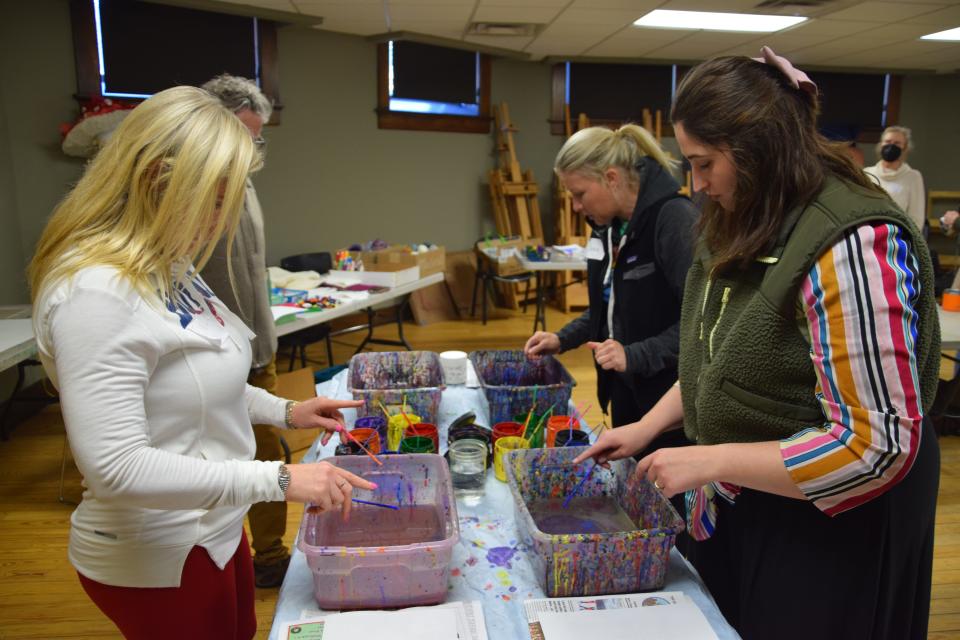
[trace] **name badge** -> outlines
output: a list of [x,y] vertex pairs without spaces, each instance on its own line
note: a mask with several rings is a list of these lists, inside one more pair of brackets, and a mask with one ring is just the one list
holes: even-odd
[[604,249],[602,240],[598,238],[590,238],[586,246],[585,255],[587,260],[602,260],[604,257]]

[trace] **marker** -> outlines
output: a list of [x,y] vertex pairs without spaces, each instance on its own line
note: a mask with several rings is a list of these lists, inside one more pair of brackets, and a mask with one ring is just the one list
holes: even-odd
[[369,501],[364,500],[356,498],[352,498],[352,501],[356,503],[374,506],[384,508],[395,510],[399,510],[398,506]]

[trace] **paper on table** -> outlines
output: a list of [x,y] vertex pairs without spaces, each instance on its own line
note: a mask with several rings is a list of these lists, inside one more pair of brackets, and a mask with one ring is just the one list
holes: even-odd
[[585,637],[600,637],[606,640],[718,640],[700,609],[689,598],[685,598],[674,605],[572,612],[543,612],[538,616],[545,640],[581,640]]
[[[464,602],[460,601],[452,601],[436,605],[435,608],[445,608],[454,611],[456,616],[458,636],[460,640],[488,640],[482,606],[479,601]],[[299,622],[290,625],[300,624],[302,626],[321,620],[335,613],[316,609],[304,609],[301,613]],[[287,636],[281,634],[282,640],[287,640]]]
[[271,309],[274,321],[287,316],[304,312],[305,309],[297,306],[279,305],[273,305]]
[[379,637],[394,640],[458,640],[456,616],[452,609],[431,607],[410,609],[395,611],[356,611],[328,616],[324,619],[323,640],[355,640],[359,638]]

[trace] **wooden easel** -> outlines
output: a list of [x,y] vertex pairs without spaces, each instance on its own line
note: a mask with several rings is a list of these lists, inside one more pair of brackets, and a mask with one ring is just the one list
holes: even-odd
[[[555,176],[554,205],[556,238],[558,244],[578,244],[584,247],[590,235],[584,214],[573,211],[571,195]],[[569,312],[572,307],[586,307],[588,303],[587,287],[585,282],[575,282],[578,278],[570,272],[562,271],[556,274],[557,282],[558,304],[564,312]],[[569,105],[564,106],[564,129],[567,139],[573,134]],[[578,118],[578,130],[590,126],[588,117],[581,113]]]
[[[507,104],[502,103],[494,108],[497,139],[498,167],[489,171],[489,187],[497,232],[502,236],[518,236],[523,239],[544,237],[540,210],[537,197],[539,189],[531,170],[522,171],[518,160],[514,138],[514,134],[517,130],[511,121]],[[518,307],[518,297],[515,285],[503,284],[500,289],[507,306],[514,309]]]

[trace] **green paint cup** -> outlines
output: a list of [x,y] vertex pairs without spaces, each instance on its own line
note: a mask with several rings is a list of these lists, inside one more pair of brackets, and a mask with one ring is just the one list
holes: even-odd
[[422,436],[412,436],[403,438],[400,442],[399,451],[402,453],[435,453],[434,443],[431,438]]

